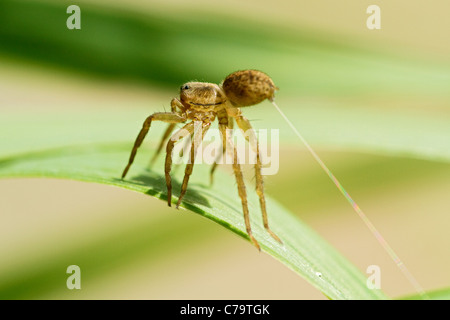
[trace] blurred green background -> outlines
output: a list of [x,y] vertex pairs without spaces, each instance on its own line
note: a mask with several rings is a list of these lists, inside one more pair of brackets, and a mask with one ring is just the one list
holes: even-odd
[[[447,17],[450,7],[449,1],[293,1],[127,1],[78,1],[81,11],[81,30],[68,30],[66,8],[73,3],[65,1],[29,1],[3,0],[0,4],[0,108],[2,116],[40,120],[60,114],[75,119],[72,130],[79,130],[78,143],[97,141],[115,141],[132,142],[145,116],[168,108],[181,83],[191,80],[219,82],[228,74],[238,69],[259,69],[269,74],[280,88],[277,101],[381,232],[425,289],[430,290],[449,286],[450,162],[449,136],[450,120],[450,22]],[[168,208],[162,201],[117,188],[79,182],[45,179],[3,179],[0,183],[0,298],[128,299],[324,299],[323,295],[296,274],[227,230],[198,216]],[[309,224],[364,272],[369,265],[380,265],[382,274],[382,289],[392,298],[413,293],[412,287],[305,149],[291,134],[269,103],[244,110],[256,127],[280,128],[280,169],[278,175],[266,177],[266,192]],[[29,121],[18,129],[15,137],[0,136],[3,155],[33,150],[34,141],[42,138],[34,123]],[[67,290],[65,269],[74,263],[82,269],[82,290]],[[380,5],[382,30],[368,30],[366,8],[372,4]],[[88,127],[77,127],[83,117],[92,124],[91,114],[105,130],[104,136],[90,136]],[[48,139],[50,147],[64,145],[64,137],[56,132]],[[150,144],[158,140],[162,126],[155,127],[145,143]],[[119,116],[124,125],[116,130],[108,126],[109,120]],[[248,182],[252,183],[251,168],[246,168]]]

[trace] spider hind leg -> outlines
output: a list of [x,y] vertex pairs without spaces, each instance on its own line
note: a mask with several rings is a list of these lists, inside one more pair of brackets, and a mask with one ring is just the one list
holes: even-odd
[[231,139],[227,134],[227,125],[219,124],[219,128],[222,136],[226,142],[226,149],[232,157],[233,159],[232,165],[238,188],[238,193],[241,200],[243,210],[245,226],[246,226],[246,231],[251,241],[258,250],[261,251],[261,248],[258,242],[253,235],[251,228],[247,197],[246,189],[242,172],[241,167],[238,161],[237,150],[234,145]]
[[260,206],[261,209],[264,227],[269,234],[278,242],[282,244],[282,240],[271,230],[269,226],[264,191],[263,177],[261,172],[262,166],[260,154],[259,145],[256,135],[248,119],[243,116],[238,112],[235,118],[237,124],[243,133],[245,138],[253,149],[256,154],[255,174],[256,184],[256,192],[259,198]]

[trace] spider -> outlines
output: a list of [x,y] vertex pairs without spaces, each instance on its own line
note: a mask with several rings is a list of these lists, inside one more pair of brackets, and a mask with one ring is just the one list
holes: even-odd
[[[181,140],[180,134],[183,129],[192,136],[202,134],[193,138],[190,153],[190,161],[186,166],[185,173],[181,188],[181,192],[175,208],[178,208],[186,192],[190,176],[193,171],[194,161],[198,144],[194,144],[195,139],[202,139],[214,120],[217,118],[222,141],[223,153],[227,152],[233,158],[232,165],[234,174],[237,182],[238,192],[242,205],[245,224],[247,233],[252,243],[261,251],[260,247],[252,232],[250,222],[246,189],[235,146],[227,133],[227,129],[233,129],[233,119],[243,132],[246,139],[252,147],[256,155],[255,171],[256,185],[256,192],[258,196],[262,213],[264,227],[271,236],[281,244],[280,238],[269,228],[264,192],[263,179],[261,172],[261,162],[258,142],[254,131],[248,119],[243,116],[240,108],[255,105],[266,99],[273,101],[275,91],[278,90],[271,78],[263,72],[255,70],[243,70],[232,73],[219,85],[213,83],[199,82],[187,82],[180,87],[180,99],[175,98],[171,99],[171,112],[157,112],[146,118],[133,146],[128,163],[121,175],[124,179],[135,157],[137,151],[148,132],[153,121],[161,121],[170,123],[163,136],[152,160],[153,162],[162,149],[167,140],[165,164],[165,177],[167,188],[167,195],[168,205],[171,206],[172,196],[172,186],[170,173],[172,164],[172,153],[175,143]],[[175,133],[171,136],[176,124],[184,123],[191,120]],[[210,175],[211,182],[217,164],[217,160],[211,168]],[[199,123],[201,127],[195,134],[194,129],[195,123]]]

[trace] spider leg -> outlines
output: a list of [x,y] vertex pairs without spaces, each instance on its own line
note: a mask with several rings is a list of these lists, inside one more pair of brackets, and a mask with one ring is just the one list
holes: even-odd
[[122,179],[125,177],[130,167],[134,160],[137,150],[142,143],[149,130],[152,122],[154,120],[162,121],[170,123],[181,123],[186,121],[186,117],[180,114],[169,112],[159,113],[155,113],[150,116],[144,121],[143,126],[136,139],[132,150],[130,156],[129,161],[122,174]]
[[219,128],[222,136],[226,137],[227,144],[226,149],[233,157],[233,171],[237,182],[238,188],[238,193],[241,200],[244,215],[244,219],[247,233],[251,241],[260,252],[261,250],[260,245],[254,237],[251,229],[249,212],[247,198],[246,189],[242,172],[239,162],[238,163],[237,151],[230,137],[227,136],[227,126],[223,124],[219,124]]
[[194,122],[190,122],[184,126],[172,135],[167,144],[166,150],[165,169],[165,177],[168,195],[167,196],[168,206],[171,206],[172,193],[172,189],[171,178],[170,174],[172,163],[172,153],[175,143],[179,141],[188,135],[192,135],[194,131]]
[[245,138],[249,143],[253,149],[256,154],[255,174],[256,182],[256,191],[258,195],[260,201],[260,205],[262,213],[264,227],[272,237],[280,243],[282,243],[281,239],[272,231],[269,227],[264,190],[263,177],[261,173],[261,169],[262,167],[260,155],[259,144],[255,133],[248,119],[243,116],[238,112],[235,118],[237,124],[242,131]]
[[[167,141],[167,140],[170,136],[176,125],[176,123],[171,123],[166,129],[161,139],[157,149],[155,153],[149,163],[149,167],[152,167],[158,156],[162,150],[163,147]],[[171,110],[172,114],[177,112],[177,108],[184,112],[185,109],[181,102],[177,99],[175,98],[171,100]]]
[[[180,141],[180,144],[182,144],[182,146],[180,149],[179,157],[181,158],[185,157],[184,156],[185,151],[189,151],[187,149],[188,144],[192,143],[190,139],[186,139],[182,141]],[[180,162],[179,162],[175,164],[175,168],[172,170],[174,173],[178,171],[182,163]]]
[[161,139],[157,149],[149,163],[149,167],[152,167],[157,158],[161,151],[163,147],[166,143],[171,134],[174,129],[176,125],[175,123],[171,123],[166,129]]
[[212,123],[202,123],[202,127],[194,133],[194,138],[192,142],[190,153],[190,162],[186,166],[185,173],[181,188],[181,192],[176,205],[177,210],[182,200],[187,190],[187,187],[190,176],[193,172],[193,168],[198,148],[206,133],[210,127]]
[[[214,162],[211,168],[210,175],[210,185],[212,186],[214,181],[213,178],[214,173],[218,165],[218,164],[220,157],[223,157],[226,151],[226,139],[225,135],[221,134],[222,138],[222,153],[218,153]],[[229,117],[225,118],[220,118],[222,117],[218,116],[219,120],[219,123],[222,123],[226,125],[229,129],[233,129],[233,118]]]

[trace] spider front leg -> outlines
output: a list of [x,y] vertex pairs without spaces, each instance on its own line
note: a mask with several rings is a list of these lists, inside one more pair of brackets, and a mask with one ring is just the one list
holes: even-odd
[[169,138],[176,125],[176,123],[171,123],[166,129],[161,139],[157,149],[149,163],[148,167],[151,168],[156,160],[168,138]]
[[183,114],[169,112],[159,113],[155,113],[150,116],[144,121],[143,126],[137,137],[130,155],[129,161],[122,174],[122,179],[125,177],[129,169],[133,162],[138,148],[139,148],[148,132],[150,128],[152,121],[156,120],[158,121],[162,121],[170,123],[181,123],[186,121],[186,116]]
[[263,177],[261,173],[262,166],[261,161],[260,155],[259,144],[255,133],[248,119],[243,116],[238,108],[232,111],[232,112],[237,124],[243,133],[244,136],[251,146],[256,154],[255,174],[256,184],[256,191],[259,197],[263,220],[264,227],[272,237],[280,243],[282,243],[281,239],[269,228],[268,217],[267,215],[266,204],[264,193]]
[[165,169],[165,177],[168,195],[167,196],[168,206],[171,206],[172,192],[172,187],[171,178],[170,174],[172,165],[172,155],[173,149],[176,143],[182,139],[187,136],[191,136],[194,132],[194,122],[190,122],[184,126],[172,135],[167,144],[166,150]]
[[[167,140],[170,136],[176,125],[176,123],[171,123],[166,129],[161,139],[157,149],[155,153],[149,163],[149,168],[152,167]],[[172,113],[176,113],[178,108],[181,112],[185,112],[185,108],[183,104],[176,98],[171,99],[171,111]]]
[[194,134],[194,138],[192,141],[190,153],[190,162],[186,165],[185,174],[182,184],[181,188],[181,192],[177,202],[176,207],[178,209],[185,194],[187,189],[189,178],[193,171],[193,168],[198,148],[206,133],[210,127],[212,123],[201,123],[201,127]]
[[219,124],[219,128],[223,138],[225,136],[226,144],[226,149],[230,154],[233,158],[233,171],[237,182],[238,188],[238,193],[242,204],[245,224],[247,233],[250,239],[257,249],[260,251],[261,249],[259,244],[252,234],[247,198],[246,190],[243,176],[241,168],[239,162],[238,163],[237,151],[231,139],[227,134],[227,125]]

